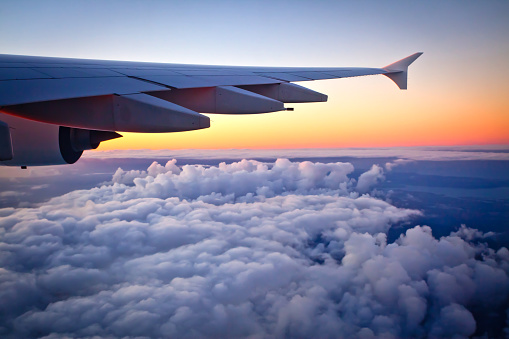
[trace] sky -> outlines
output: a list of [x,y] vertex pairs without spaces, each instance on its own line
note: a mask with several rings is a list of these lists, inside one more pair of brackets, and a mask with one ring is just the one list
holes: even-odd
[[99,149],[142,149],[307,148],[509,144],[509,67],[506,62],[509,58],[509,4],[505,1],[435,1],[418,2],[396,1],[186,1],[4,1],[0,11],[1,53],[101,59],[201,64],[277,66],[337,66],[381,67],[416,52],[425,52],[410,68],[408,91],[401,91],[384,75],[298,83],[329,96],[328,103],[292,104],[296,111],[237,116],[211,115],[212,127],[206,130],[165,134],[144,134],[124,133],[124,138],[103,143]]

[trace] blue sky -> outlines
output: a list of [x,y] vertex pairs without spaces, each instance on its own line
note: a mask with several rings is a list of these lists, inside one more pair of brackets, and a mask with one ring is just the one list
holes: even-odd
[[509,46],[501,42],[507,41],[509,4],[505,1],[433,1],[419,2],[395,1],[180,1],[4,1],[0,29],[3,33],[2,52],[8,54],[23,54],[95,58],[127,59],[189,63],[293,65],[335,65],[345,63],[380,62],[380,56],[386,57],[387,61],[421,50],[431,54],[454,55],[464,53],[482,56],[486,53],[507,53]]

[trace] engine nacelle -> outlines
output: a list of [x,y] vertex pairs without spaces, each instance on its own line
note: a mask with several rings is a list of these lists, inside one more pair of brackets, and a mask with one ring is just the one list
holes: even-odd
[[80,129],[60,126],[44,123],[29,120],[2,113],[0,113],[0,165],[15,166],[34,166],[68,164],[75,163],[81,156],[84,150],[93,149],[97,148],[102,141],[108,140],[120,137],[122,136],[117,133],[109,131],[101,131]]

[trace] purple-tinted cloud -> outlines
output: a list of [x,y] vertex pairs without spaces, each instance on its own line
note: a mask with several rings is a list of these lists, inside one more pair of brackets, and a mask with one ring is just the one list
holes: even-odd
[[377,165],[373,165],[370,170],[363,173],[359,176],[358,181],[356,186],[356,190],[360,193],[365,193],[369,192],[372,187],[385,180],[384,172],[382,168]]
[[[179,167],[172,160],[164,166],[154,163],[145,171],[117,171],[109,183],[87,190],[73,191],[36,208],[0,210],[0,333],[6,337],[150,337],[154,338],[247,337],[315,337],[326,338],[349,337],[469,337],[478,328],[474,315],[482,311],[505,310],[509,297],[509,250],[502,248],[496,252],[482,245],[474,245],[471,241],[485,235],[465,227],[446,237],[435,239],[427,226],[412,227],[394,243],[388,244],[386,235],[391,225],[409,220],[421,212],[397,207],[368,195],[359,197],[349,176],[355,168],[349,163],[324,164],[308,162],[297,163],[282,159],[272,164],[248,161],[209,167],[194,165]],[[357,187],[365,180],[367,188],[383,171],[374,167],[358,180]]]

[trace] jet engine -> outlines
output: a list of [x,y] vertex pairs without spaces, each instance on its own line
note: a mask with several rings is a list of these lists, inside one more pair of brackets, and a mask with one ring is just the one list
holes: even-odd
[[38,122],[2,113],[0,113],[0,165],[15,166],[34,166],[47,165],[70,164],[75,163],[81,156],[84,150],[94,149],[98,147],[100,142],[121,137],[118,133],[110,131],[91,130],[74,128]]

